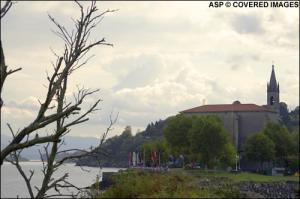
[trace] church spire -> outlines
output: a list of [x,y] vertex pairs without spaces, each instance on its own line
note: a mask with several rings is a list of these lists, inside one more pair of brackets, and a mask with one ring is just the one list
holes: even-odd
[[272,64],[272,68],[270,80],[267,85],[267,105],[271,105],[272,106],[278,104],[280,102],[279,95],[279,84],[276,79],[274,67],[274,64]]
[[277,83],[274,69],[274,64],[272,64],[272,69],[271,74],[270,81],[268,85],[268,91],[271,92],[279,92],[279,84]]

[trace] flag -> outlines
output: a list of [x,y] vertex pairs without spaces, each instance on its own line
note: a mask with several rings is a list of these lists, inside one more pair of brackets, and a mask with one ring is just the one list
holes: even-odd
[[136,153],[134,151],[132,154],[132,158],[133,166],[136,166]]
[[152,150],[151,155],[151,159],[153,163],[155,160],[154,156],[154,152]]

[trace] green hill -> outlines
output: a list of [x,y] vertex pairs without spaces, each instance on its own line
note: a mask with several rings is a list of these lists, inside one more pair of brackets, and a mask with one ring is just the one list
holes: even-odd
[[[132,136],[130,128],[126,128],[121,135],[110,138],[106,140],[102,147],[102,151],[104,151],[107,155],[98,154],[97,157],[86,157],[82,158],[76,162],[76,165],[85,166],[98,166],[97,159],[101,160],[100,165],[104,167],[128,167],[128,158],[129,152],[134,152],[132,151],[140,150],[140,148],[144,143],[158,139],[162,138],[162,130],[165,124],[163,120],[159,120],[154,123],[150,123],[144,131],[138,133],[134,136]],[[97,147],[95,150],[98,151]]]

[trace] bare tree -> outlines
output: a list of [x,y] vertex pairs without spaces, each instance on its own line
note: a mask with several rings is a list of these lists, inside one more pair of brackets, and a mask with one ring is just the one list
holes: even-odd
[[4,17],[11,7],[13,3],[11,0],[9,0],[5,2],[3,7],[1,7],[0,13],[1,19]]
[[[83,157],[89,155],[94,156],[100,151],[72,149],[67,151],[78,151],[82,154],[69,156],[64,158],[59,161],[55,161],[56,154],[67,152],[58,150],[64,135],[70,132],[72,126],[85,122],[89,120],[88,115],[98,110],[97,107],[102,99],[98,99],[86,110],[82,111],[82,105],[86,97],[90,96],[99,91],[98,89],[95,90],[80,88],[73,94],[74,98],[71,102],[67,100],[66,95],[69,77],[74,71],[85,65],[91,57],[86,57],[87,53],[95,46],[103,45],[112,46],[112,44],[106,42],[104,38],[91,43],[89,38],[91,33],[102,19],[106,13],[113,12],[116,10],[108,10],[99,13],[94,0],[85,10],[81,3],[75,1],[80,11],[80,17],[75,20],[73,18],[74,26],[73,30],[67,30],[64,25],[59,24],[50,14],[49,17],[58,30],[53,32],[62,39],[64,43],[63,55],[59,55],[54,52],[56,58],[56,62],[53,66],[53,73],[47,76],[48,84],[45,99],[40,103],[40,107],[36,117],[31,123],[19,131],[15,132],[9,123],[7,124],[12,135],[12,141],[1,152],[1,166],[8,155],[10,158],[10,162],[15,165],[26,183],[31,198],[54,197],[63,195],[60,191],[61,188],[72,187],[80,191],[81,189],[67,181],[68,173],[57,179],[53,179],[52,175],[66,160]],[[37,193],[35,196],[30,181],[35,172],[30,170],[30,175],[27,176],[19,163],[20,154],[24,148],[30,147],[41,143],[49,143],[43,148],[46,155],[46,161],[41,157],[43,161],[43,172],[44,178],[40,187],[35,187]],[[43,128],[51,123],[55,123],[56,127],[50,135],[42,136],[35,131]],[[4,82],[2,84],[2,65],[6,76],[18,70],[8,71],[4,61],[4,54],[1,46],[1,89]],[[100,140],[99,146],[100,148],[112,126],[116,122],[117,118],[113,119],[111,115],[110,120],[110,124]],[[53,195],[46,195],[50,189],[53,189],[58,193]],[[3,7],[3,13],[7,11],[11,5],[9,3]],[[51,145],[51,151],[47,150]],[[32,138],[33,133],[37,134]],[[1,19],[2,17],[2,7],[1,9]]]
[[[11,70],[8,70],[8,66],[5,63],[5,59],[2,44],[2,40],[0,40],[0,57],[1,55],[0,64],[0,73],[1,77],[0,86],[0,112],[3,104],[2,96],[2,92],[3,86],[7,76],[13,74],[13,73],[18,71],[22,69],[20,68],[15,69]],[[1,17],[1,21],[3,17],[4,17],[11,7],[13,3],[12,1],[6,1],[3,7],[1,7],[0,13]]]
[[[15,165],[18,171],[24,180],[29,194],[31,198],[48,198],[61,196],[72,197],[77,197],[81,194],[85,194],[87,190],[85,189],[88,187],[79,187],[68,181],[69,173],[65,172],[62,176],[55,179],[52,176],[55,171],[68,160],[74,159],[78,159],[89,156],[94,157],[98,164],[101,173],[100,161],[98,158],[98,154],[108,155],[101,150],[103,144],[108,134],[112,129],[112,127],[116,122],[118,117],[118,113],[113,119],[112,113],[110,116],[110,123],[108,127],[101,137],[99,145],[94,149],[90,148],[90,150],[76,149],[58,150],[63,143],[62,141],[58,146],[58,142],[54,142],[51,148],[50,155],[49,150],[50,143],[43,147],[44,154],[39,150],[40,155],[43,165],[42,164],[43,181],[40,187],[35,186],[34,188],[38,191],[34,196],[34,190],[31,184],[31,180],[35,172],[34,170],[29,170],[29,175],[26,175],[26,173],[23,169],[19,161],[21,153],[23,149],[16,151],[12,152],[7,160],[14,165]],[[55,158],[58,154],[67,152],[80,152],[80,153],[67,156],[55,161]],[[61,191],[67,188],[73,188],[75,191],[75,193],[67,193]],[[55,190],[56,194],[46,194],[50,189]],[[82,168],[83,171],[89,171]],[[27,135],[27,141],[29,138]]]
[[[57,142],[59,137],[65,134],[71,126],[84,122],[88,120],[87,115],[96,110],[96,107],[101,100],[99,99],[92,105],[91,109],[80,116],[75,120],[65,125],[65,121],[69,116],[78,114],[81,109],[82,101],[88,96],[99,91],[80,88],[75,96],[75,102],[73,103],[66,101],[65,96],[69,76],[76,70],[86,64],[90,57],[83,61],[81,61],[92,48],[99,45],[105,45],[112,46],[112,44],[106,42],[104,38],[95,42],[89,43],[89,37],[92,31],[102,19],[106,13],[116,11],[114,10],[108,10],[99,14],[94,1],[92,2],[90,7],[85,12],[83,7],[77,0],[76,3],[79,6],[81,14],[80,19],[74,21],[75,30],[69,31],[57,22],[53,17],[49,15],[50,20],[55,24],[58,29],[55,33],[65,42],[64,52],[62,56],[55,54],[57,58],[56,62],[53,66],[53,72],[51,76],[47,76],[48,84],[48,89],[44,101],[40,103],[40,107],[36,117],[32,122],[14,135],[12,140],[8,146],[1,150],[1,166],[4,160],[11,152],[38,144],[50,142]],[[31,134],[37,130],[42,128],[54,122],[59,122],[60,127],[55,134],[44,136],[37,136],[25,142],[21,142],[26,136]],[[52,110],[55,108],[52,103],[55,103],[56,109],[54,114]]]

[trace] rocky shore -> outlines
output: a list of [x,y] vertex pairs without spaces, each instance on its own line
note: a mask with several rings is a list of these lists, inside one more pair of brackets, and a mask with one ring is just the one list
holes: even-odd
[[[234,187],[240,191],[244,193],[250,198],[299,198],[299,182],[288,181],[286,182],[256,182],[244,181],[246,182],[233,183]],[[199,181],[200,185],[200,186],[209,187],[215,187],[222,188],[222,187],[232,183],[231,181],[228,181],[228,179],[224,177],[225,178],[219,177],[215,177],[217,178],[203,178]]]
[[247,182],[243,182],[238,184],[239,189],[242,191],[255,193],[261,195],[262,198],[299,198],[299,183],[297,182],[282,182],[262,183]]

